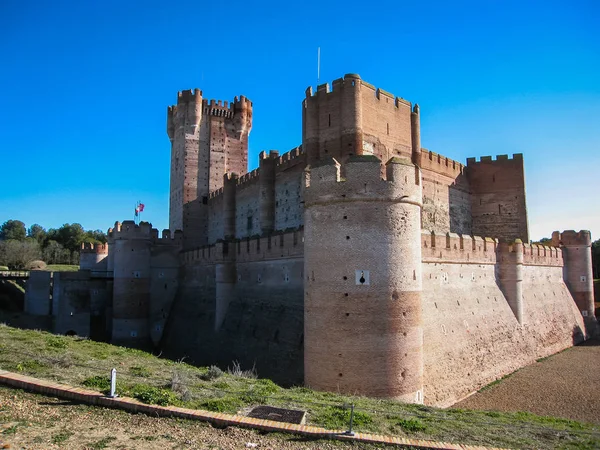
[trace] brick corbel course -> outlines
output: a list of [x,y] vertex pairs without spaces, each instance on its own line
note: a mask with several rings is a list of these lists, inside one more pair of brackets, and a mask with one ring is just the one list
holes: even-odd
[[135,413],[143,413],[151,416],[170,417],[178,417],[186,419],[207,421],[219,426],[235,426],[277,432],[286,432],[299,435],[314,437],[320,437],[346,441],[353,441],[408,446],[415,448],[425,449],[466,450],[501,450],[487,447],[429,441],[355,432],[352,436],[343,434],[345,431],[333,431],[318,427],[278,422],[236,415],[189,409],[171,406],[167,407],[145,404],[131,398],[126,397],[108,398],[97,392],[18,374],[0,369],[0,384],[58,398],[62,398],[88,404],[124,410]]

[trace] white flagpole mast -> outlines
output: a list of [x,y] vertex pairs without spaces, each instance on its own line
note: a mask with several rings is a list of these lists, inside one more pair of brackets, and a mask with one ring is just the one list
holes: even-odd
[[320,82],[320,47],[318,47],[317,64],[317,88]]

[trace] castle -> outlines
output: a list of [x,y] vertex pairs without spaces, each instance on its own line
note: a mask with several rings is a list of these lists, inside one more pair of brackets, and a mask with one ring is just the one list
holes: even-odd
[[170,357],[184,357],[197,364],[256,366],[259,374],[285,384],[304,384],[316,389],[389,398],[438,406],[450,405],[486,384],[529,363],[580,342],[596,331],[589,231],[553,233],[551,246],[529,244],[523,155],[469,158],[466,165],[421,148],[419,107],[363,81],[358,75],[348,74],[332,83],[307,89],[302,105],[302,145],[282,155],[275,151],[260,153],[259,168],[247,173],[248,138],[252,125],[252,102],[241,96],[231,103],[204,99],[198,89],[178,93],[177,104],[167,109],[167,131],[171,144],[169,229],[161,235],[147,223],[120,222],[108,231],[108,245],[82,248],[81,272],[54,274],[32,272],[25,300],[29,314],[52,314],[56,333],[72,332],[130,346],[156,346]]

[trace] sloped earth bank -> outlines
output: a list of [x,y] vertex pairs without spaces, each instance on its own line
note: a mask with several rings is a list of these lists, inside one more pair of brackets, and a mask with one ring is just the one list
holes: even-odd
[[[76,404],[63,400],[0,387],[0,448],[25,449],[158,449],[242,449],[249,448],[278,450],[283,449],[350,449],[359,447],[338,442],[325,440],[309,441],[297,436],[280,434],[262,434],[256,431],[233,427],[217,429],[204,422],[170,418],[155,418],[140,414],[132,414],[122,411]],[[360,448],[377,448],[361,444]]]
[[583,422],[600,423],[600,340],[596,339],[568,349],[558,354],[525,367],[498,382],[492,384],[466,399],[453,405],[453,408],[480,410],[513,411],[525,411],[540,415],[566,418]]

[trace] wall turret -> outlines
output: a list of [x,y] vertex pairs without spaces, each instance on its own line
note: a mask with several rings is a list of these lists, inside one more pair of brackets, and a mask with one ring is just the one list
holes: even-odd
[[381,180],[381,161],[373,156],[355,156],[348,159],[345,168],[346,179],[340,177],[340,165],[333,157],[308,167],[306,172],[304,232],[305,236],[305,335],[304,339],[305,383],[315,389],[390,398],[419,403],[423,402],[423,342],[421,310],[422,280],[421,275],[420,215],[422,201],[421,170],[408,159],[392,158],[385,167],[387,180]]
[[561,232],[555,231],[552,235],[552,241],[553,245],[560,245],[563,249],[564,266],[563,275],[565,281],[584,319],[587,330],[587,334],[592,334],[596,333],[597,322],[595,316],[595,309],[593,285],[593,277],[591,247],[592,242],[591,233],[587,230],[582,230],[578,232],[571,230]]
[[108,244],[104,244],[82,243],[80,253],[80,269],[87,270],[85,269],[100,271],[107,271],[107,259],[109,251],[108,248]]
[[109,233],[112,242],[111,251],[113,258],[113,278],[112,336],[111,341],[118,344],[120,343],[138,347],[146,347],[150,345],[150,332],[148,320],[150,304],[150,262],[152,238],[152,228],[150,223],[142,222],[138,225],[131,221],[125,221],[121,224],[117,222]]

